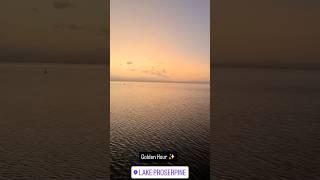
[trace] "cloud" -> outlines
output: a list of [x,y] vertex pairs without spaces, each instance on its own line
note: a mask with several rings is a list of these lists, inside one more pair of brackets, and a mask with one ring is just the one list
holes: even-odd
[[168,78],[167,71],[164,69],[157,69],[154,67],[150,68],[152,69],[147,69],[140,71],[143,73],[155,76],[164,77],[164,78]]
[[55,28],[60,30],[64,30],[64,29],[68,30],[77,31],[85,29],[82,27],[82,26],[74,24],[59,24],[61,25],[56,25]]
[[54,1],[53,4],[52,4],[55,9],[61,9],[70,8],[74,7],[74,5],[68,1],[66,0],[60,0],[58,1]]

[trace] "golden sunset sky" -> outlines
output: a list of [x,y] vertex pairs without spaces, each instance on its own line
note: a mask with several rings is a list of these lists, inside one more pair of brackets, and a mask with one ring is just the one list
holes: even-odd
[[209,82],[210,66],[210,17],[209,0],[115,0],[111,0],[110,9],[111,22],[110,23],[110,48],[111,57],[110,62],[111,80],[120,80],[124,81],[128,80],[139,81],[204,81]]

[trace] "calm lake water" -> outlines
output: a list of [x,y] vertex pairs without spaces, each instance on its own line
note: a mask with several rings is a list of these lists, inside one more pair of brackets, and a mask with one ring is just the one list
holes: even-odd
[[[210,127],[210,89],[209,84],[158,83],[134,82],[111,82],[111,122],[110,131],[111,139],[110,143],[111,153],[111,179],[128,179],[130,176],[130,169],[132,165],[141,165],[138,161],[138,152],[149,151],[167,151],[169,150],[178,152],[178,162],[170,164],[162,163],[157,165],[188,165],[190,168],[190,175],[191,179],[208,179],[210,175],[209,145]],[[146,163],[142,165],[148,165],[151,163]]]

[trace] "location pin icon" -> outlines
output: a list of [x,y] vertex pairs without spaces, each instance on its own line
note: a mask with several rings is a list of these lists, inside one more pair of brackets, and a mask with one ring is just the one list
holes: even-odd
[[138,172],[137,170],[134,170],[134,171],[135,176]]

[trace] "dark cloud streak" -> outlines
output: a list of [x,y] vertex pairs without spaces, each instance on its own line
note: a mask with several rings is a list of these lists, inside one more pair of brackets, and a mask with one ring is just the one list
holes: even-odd
[[156,69],[155,67],[151,67],[151,69],[146,69],[141,71],[142,73],[155,76],[166,78],[168,78],[168,77],[167,73],[165,69]]

